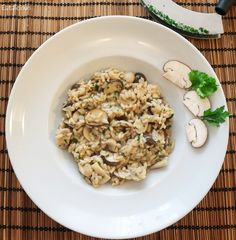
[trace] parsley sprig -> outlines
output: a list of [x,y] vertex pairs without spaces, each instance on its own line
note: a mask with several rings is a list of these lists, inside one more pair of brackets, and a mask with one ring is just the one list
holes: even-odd
[[216,91],[218,86],[216,82],[216,79],[203,72],[201,72],[197,70],[192,70],[189,74],[189,78],[192,83],[192,89],[195,90],[198,95],[202,98],[203,98],[207,97],[211,95]]
[[[201,98],[205,98],[210,96],[215,92],[217,91],[218,86],[215,78],[210,76],[207,74],[203,72],[201,72],[197,70],[192,70],[189,74],[189,78],[192,83],[192,84],[191,88],[196,91],[196,92]],[[219,107],[214,110],[210,109],[206,110],[201,118],[203,120],[207,122],[208,122],[208,124],[212,126],[219,127],[221,123],[225,122],[226,118],[230,116],[229,112],[224,110],[225,106],[220,106],[222,107]]]
[[210,109],[204,111],[203,117],[202,115],[202,120],[204,120],[208,122],[210,126],[211,125],[214,126],[219,127],[221,123],[225,122],[226,118],[230,116],[229,112],[224,110],[225,106],[221,106],[213,111]]

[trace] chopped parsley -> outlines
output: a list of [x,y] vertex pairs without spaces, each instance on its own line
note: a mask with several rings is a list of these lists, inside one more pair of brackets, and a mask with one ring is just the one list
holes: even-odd
[[163,21],[169,25],[170,25],[183,31],[188,32],[195,34],[199,34],[204,35],[209,34],[209,30],[206,29],[202,27],[198,28],[195,28],[191,26],[187,25],[184,24],[180,22],[176,22],[175,20],[171,18],[167,15],[165,14],[161,11],[157,9],[152,5],[148,5],[147,7],[151,13],[158,17]]
[[139,135],[137,135],[137,141],[140,142],[141,136]]

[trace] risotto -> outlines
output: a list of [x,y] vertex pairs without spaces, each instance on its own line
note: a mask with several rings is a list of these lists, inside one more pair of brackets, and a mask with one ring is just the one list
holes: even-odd
[[119,185],[129,180],[138,181],[145,179],[149,170],[166,166],[168,161],[168,157],[173,147],[173,143],[170,130],[171,126],[171,119],[173,116],[173,110],[164,100],[157,85],[149,84],[144,74],[140,73],[126,72],[115,69],[107,69],[99,72],[95,72],[89,79],[77,81],[67,92],[67,99],[62,108],[63,114],[62,120],[56,134],[56,143],[58,147],[71,153],[78,165],[79,170],[86,182],[95,187],[108,183],[115,185]]

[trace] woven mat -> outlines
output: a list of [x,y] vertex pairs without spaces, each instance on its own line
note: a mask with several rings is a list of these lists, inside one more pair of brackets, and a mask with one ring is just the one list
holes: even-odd
[[[32,1],[22,0],[16,2],[0,0],[0,239],[9,240],[30,240],[55,239],[59,240],[66,239],[77,240],[94,239],[67,229],[53,221],[38,208],[34,204],[25,193],[19,183],[12,169],[9,159],[5,141],[4,122],[7,103],[10,92],[16,78],[23,65],[34,51],[46,40],[61,29],[73,23],[97,16],[115,14],[136,16],[149,18],[148,14],[138,0],[87,0],[67,1],[63,0],[51,1],[36,0]],[[235,144],[236,130],[235,120],[236,116],[236,6],[224,19],[225,34],[220,40],[190,40],[205,56],[212,65],[220,79],[227,99],[229,110],[233,114],[230,119],[230,138],[227,153],[223,167],[212,189],[196,208],[180,221],[164,230],[139,239],[154,240],[168,240],[172,239],[181,240],[213,239],[217,240],[236,239],[236,148]],[[196,10],[213,11],[215,1],[211,0],[188,0],[177,1],[184,6]]]

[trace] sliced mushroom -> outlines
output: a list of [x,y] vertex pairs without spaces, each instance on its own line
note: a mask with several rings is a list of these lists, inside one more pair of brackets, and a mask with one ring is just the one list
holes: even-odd
[[95,136],[92,134],[91,130],[92,129],[87,126],[86,125],[83,129],[83,136],[89,141],[94,141],[95,140]]
[[120,76],[121,74],[119,70],[115,69],[109,69],[108,72],[108,76],[109,76],[111,80],[120,80]]
[[105,156],[101,156],[105,164],[106,163],[108,165],[112,166],[116,166],[120,163],[120,159],[116,158],[113,154],[111,155]]
[[133,83],[135,79],[135,76],[133,72],[128,72],[124,73],[123,79],[128,83]]
[[104,90],[104,93],[107,94],[113,93],[115,92],[119,92],[121,91],[123,87],[123,83],[119,80],[114,80],[116,81],[113,81],[107,84],[107,85]]
[[145,134],[143,135],[145,140],[145,141],[147,145],[155,145],[156,143],[157,142],[153,139],[152,134]]
[[67,101],[63,103],[63,108],[70,107],[72,107],[73,103],[74,102],[68,101]]
[[186,132],[188,140],[191,144],[193,147],[198,148],[202,146],[203,146],[206,141],[208,133],[206,125],[204,124],[202,120],[198,119],[192,119],[186,126]]
[[90,164],[85,164],[84,166],[80,164],[78,164],[80,172],[84,175],[84,176],[89,177],[92,175],[93,171],[93,170]]
[[[75,109],[72,102],[68,102],[64,104],[62,111],[64,111],[66,113],[74,111]],[[71,113],[70,114],[71,116]]]
[[200,98],[195,91],[189,91],[184,95],[183,100],[184,105],[196,116],[201,117],[199,116],[203,116],[205,110],[207,110],[212,107],[211,106],[210,102],[208,98],[203,98],[205,99]]
[[166,156],[163,160],[156,162],[153,166],[152,164],[151,169],[155,169],[164,167],[168,165],[168,159]]
[[115,120],[112,120],[110,124],[112,127],[128,127],[132,128],[133,126],[133,124],[127,121],[123,120],[117,120],[119,121]]
[[94,109],[90,111],[89,111],[85,117],[85,120],[88,125],[95,126],[99,126],[104,125],[109,123],[108,121],[108,117],[107,113],[100,109]]
[[117,142],[113,139],[109,139],[104,143],[105,145],[105,149],[111,152],[116,152],[117,150]]
[[72,85],[70,89],[73,90],[74,89],[78,89],[81,85],[82,84],[76,83]]
[[73,118],[72,120],[73,122],[70,121],[71,119],[65,119],[63,122],[67,127],[72,129],[74,127],[74,123]]
[[73,113],[72,117],[75,122],[79,121],[80,120],[80,116],[81,116],[77,111]]
[[114,172],[114,175],[120,178],[130,180],[139,181],[145,179],[147,172],[147,166],[146,164],[142,164],[138,162],[134,162],[134,163],[127,165],[126,167],[120,168]]
[[127,116],[123,115],[119,115],[121,116],[116,116],[115,118],[116,120],[120,120],[127,121]]
[[178,61],[174,61],[176,60],[172,61],[169,61],[164,65],[163,69],[165,73],[163,75],[166,79],[170,81],[176,85],[181,88],[189,88],[192,84],[189,78],[188,74],[190,73],[191,69],[186,65]]
[[137,83],[142,79],[145,81],[147,81],[146,77],[143,73],[137,72],[136,74],[135,72],[135,77],[134,82]]
[[99,175],[103,177],[102,179],[99,183],[100,185],[104,184],[110,180],[110,177],[100,166],[97,162],[95,163],[91,166],[94,171]]

